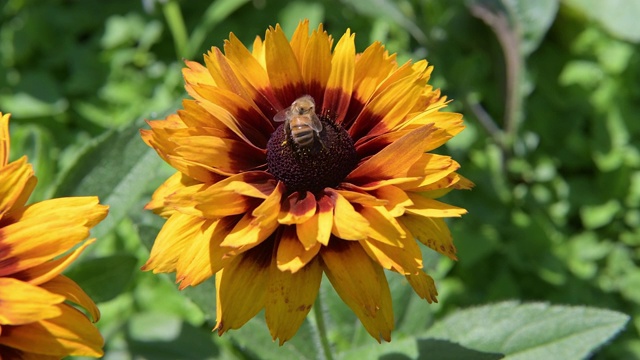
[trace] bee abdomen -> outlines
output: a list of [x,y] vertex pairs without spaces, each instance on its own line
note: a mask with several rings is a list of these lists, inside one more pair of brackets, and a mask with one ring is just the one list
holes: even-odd
[[315,132],[312,128],[306,125],[299,125],[297,126],[291,126],[291,135],[294,141],[300,146],[306,147],[312,144],[314,140]]

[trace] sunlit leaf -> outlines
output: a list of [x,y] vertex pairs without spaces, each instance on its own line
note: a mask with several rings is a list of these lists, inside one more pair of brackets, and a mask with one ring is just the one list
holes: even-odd
[[431,337],[451,341],[472,349],[489,352],[504,353],[507,359],[530,360],[545,359],[583,359],[594,353],[598,348],[618,334],[629,320],[629,316],[615,311],[584,307],[553,306],[543,303],[520,304],[516,302],[503,302],[459,311],[437,323],[426,333]]

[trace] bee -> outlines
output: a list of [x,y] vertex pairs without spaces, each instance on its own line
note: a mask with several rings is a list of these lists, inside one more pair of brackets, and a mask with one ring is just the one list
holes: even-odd
[[274,117],[274,122],[285,122],[284,127],[286,138],[290,138],[299,146],[304,148],[313,146],[315,140],[317,140],[324,146],[320,137],[320,133],[323,129],[323,125],[315,112],[315,101],[310,95],[304,95],[293,102],[289,107],[278,112]]

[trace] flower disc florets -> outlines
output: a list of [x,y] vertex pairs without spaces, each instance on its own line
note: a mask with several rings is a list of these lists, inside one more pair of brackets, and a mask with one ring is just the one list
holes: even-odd
[[297,191],[317,193],[328,187],[336,187],[353,169],[357,165],[358,159],[353,140],[343,128],[326,118],[320,118],[324,128],[317,136],[313,143],[308,146],[299,146],[285,130],[286,122],[277,128],[270,137],[267,147],[267,157],[268,171],[278,179],[285,183],[288,193]]

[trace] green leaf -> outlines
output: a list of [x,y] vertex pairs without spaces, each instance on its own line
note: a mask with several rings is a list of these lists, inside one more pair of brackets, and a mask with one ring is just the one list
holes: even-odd
[[134,315],[128,322],[127,342],[132,358],[157,359],[216,359],[220,357],[220,352],[209,329],[193,326],[176,316],[160,312],[147,312]]
[[597,205],[587,206],[583,206],[580,210],[580,215],[584,226],[588,229],[593,229],[601,227],[611,222],[614,217],[621,211],[621,205],[617,200],[611,199],[605,203]]
[[614,36],[621,39],[633,42],[640,42],[640,22],[637,21],[640,16],[640,0],[612,0],[608,1],[590,0],[564,0],[563,3],[575,11],[583,14],[592,19],[597,21],[609,32]]
[[526,56],[536,50],[556,17],[559,5],[559,0],[539,0],[535,1],[519,0],[502,0],[509,13],[512,18],[512,22],[516,22],[520,28],[521,44],[521,49]]
[[313,332],[308,320],[305,320],[294,337],[281,346],[277,341],[272,340],[271,336],[264,320],[264,314],[262,311],[239,329],[230,331],[223,336],[228,336],[242,348],[243,352],[253,354],[255,359],[268,360],[294,359],[303,360],[315,360],[317,355],[320,351],[317,344],[314,339]]
[[486,353],[466,348],[458,344],[443,340],[429,339],[418,339],[414,337],[398,340],[394,340],[390,343],[385,343],[373,346],[364,346],[360,348],[354,349],[341,355],[340,359],[347,360],[372,359],[383,359],[387,360],[396,359],[426,359],[449,360],[465,359],[466,360],[489,360],[500,359],[504,357],[502,354],[492,353]]
[[144,125],[139,121],[120,131],[112,131],[95,140],[86,147],[73,166],[62,175],[54,195],[55,197],[70,196],[98,196],[101,203],[109,205],[109,216],[94,228],[92,234],[96,237],[103,236],[113,229],[134,205],[138,205],[142,195],[165,179],[158,177],[161,173],[163,162],[156,152],[145,144],[140,137],[139,129]]
[[408,15],[406,9],[401,9],[399,5],[396,1],[384,0],[360,1],[361,0],[343,0],[344,3],[354,8],[355,11],[363,15],[371,17],[373,19],[382,19],[397,24],[414,37],[418,43],[423,44],[427,43],[427,37],[422,29],[417,25],[413,16]]
[[589,357],[594,351],[621,331],[629,320],[629,316],[615,311],[583,307],[554,306],[544,303],[521,304],[517,302],[504,302],[460,311],[435,324],[427,333],[431,337],[452,341],[469,348],[487,352],[503,353],[507,355],[506,359],[564,359],[581,359]]
[[96,303],[109,301],[122,293],[128,286],[132,279],[137,266],[137,258],[131,255],[120,254],[99,258],[90,259],[90,260],[75,264],[65,274],[79,284],[85,291]]

